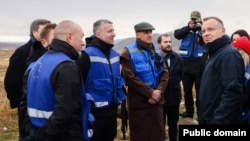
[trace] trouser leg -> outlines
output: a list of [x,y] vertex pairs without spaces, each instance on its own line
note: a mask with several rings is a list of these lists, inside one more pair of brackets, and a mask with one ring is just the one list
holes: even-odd
[[192,92],[194,81],[194,75],[186,73],[184,73],[182,82],[183,82],[184,93],[184,97],[186,112],[192,116],[194,113],[194,107],[193,92]]

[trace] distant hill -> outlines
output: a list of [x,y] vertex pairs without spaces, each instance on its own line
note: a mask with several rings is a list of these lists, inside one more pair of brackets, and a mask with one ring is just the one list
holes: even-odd
[[[118,51],[119,52],[121,52],[124,47],[129,44],[135,41],[135,37],[129,37],[127,38],[115,40],[115,42],[114,49]],[[25,43],[19,42],[0,42],[0,49],[14,49],[24,44]],[[173,50],[176,50],[177,52],[180,42],[180,40],[178,40],[174,37],[173,32],[168,32],[168,33],[171,37],[172,38],[172,42]],[[153,42],[156,46],[157,44],[157,39],[160,34],[159,33],[155,33],[154,35],[153,33]]]
[[23,44],[25,43],[19,42],[0,42],[0,49],[14,49],[22,45]]
[[[115,42],[114,49],[118,51],[119,52],[121,52],[125,46],[135,41],[135,37],[129,37],[127,38],[115,40]],[[180,44],[180,40],[177,40],[174,36],[172,32],[168,32],[168,33],[171,37],[172,41],[173,50],[177,51]],[[160,34],[159,33],[155,33],[154,35],[153,33],[153,42],[156,46],[157,44],[157,38],[158,38]]]

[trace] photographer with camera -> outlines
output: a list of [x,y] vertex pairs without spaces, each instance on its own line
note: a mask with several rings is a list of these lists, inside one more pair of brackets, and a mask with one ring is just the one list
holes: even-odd
[[[193,118],[194,112],[195,112],[194,107],[194,101],[192,89],[193,87],[194,82],[195,84],[196,98],[197,96],[199,91],[201,75],[203,71],[204,66],[207,55],[203,56],[204,50],[203,46],[202,45],[204,44],[203,40],[201,36],[201,26],[202,24],[201,15],[199,11],[192,11],[191,13],[190,20],[188,23],[188,25],[174,31],[174,35],[176,39],[181,40],[182,40],[179,49],[179,53],[181,57],[183,60],[183,77],[182,82],[184,90],[184,94],[185,106],[186,111],[180,114],[180,116]],[[196,106],[197,108],[197,103]]]
[[189,23],[189,27],[192,29],[193,28],[197,30],[201,30],[201,27],[202,23],[201,19],[197,18],[199,19],[193,18],[191,18],[191,21]]

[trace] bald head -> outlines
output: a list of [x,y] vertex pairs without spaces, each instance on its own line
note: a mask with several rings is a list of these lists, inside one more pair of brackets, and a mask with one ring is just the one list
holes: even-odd
[[68,20],[63,20],[65,21],[61,21],[56,27],[54,33],[54,38],[60,40],[67,42],[70,45],[78,52],[82,50],[82,46],[84,46],[84,43],[82,39],[84,35],[83,31],[80,25],[75,22]]
[[65,21],[61,21],[57,26],[55,29],[54,35],[56,39],[58,39],[66,41],[65,39],[67,34],[70,33],[72,33],[76,31],[78,27],[79,30],[80,26],[79,25],[72,21],[68,20],[63,20]]

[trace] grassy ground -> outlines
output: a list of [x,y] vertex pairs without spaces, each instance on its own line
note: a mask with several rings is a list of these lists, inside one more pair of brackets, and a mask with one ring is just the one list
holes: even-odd
[[13,50],[0,50],[0,91],[0,140],[3,141],[16,141],[18,137],[17,122],[17,113],[15,109],[10,109],[9,104],[9,102],[6,96],[6,94],[4,90],[3,82],[6,69],[6,68],[8,65],[9,56],[12,54]]
[[3,141],[17,141],[18,137],[17,122],[17,117],[16,110],[7,110],[5,111],[0,113],[0,118],[1,116],[0,123],[0,140]]

